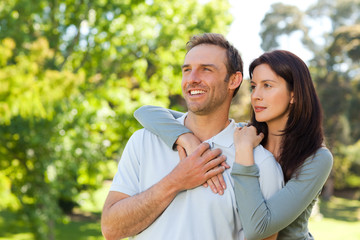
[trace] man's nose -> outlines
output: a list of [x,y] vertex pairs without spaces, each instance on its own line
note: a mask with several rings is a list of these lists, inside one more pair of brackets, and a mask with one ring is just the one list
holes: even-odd
[[199,72],[195,69],[193,69],[190,74],[189,77],[189,79],[188,79],[190,83],[198,83],[202,80],[201,79],[199,75]]

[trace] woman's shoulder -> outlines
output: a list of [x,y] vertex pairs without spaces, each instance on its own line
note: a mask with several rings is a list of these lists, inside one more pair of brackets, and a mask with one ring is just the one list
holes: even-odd
[[307,165],[314,167],[314,166],[320,169],[323,168],[331,169],[331,168],[333,164],[333,156],[329,149],[325,147],[321,147],[311,156],[306,160],[304,164]]
[[324,161],[331,161],[332,163],[333,159],[333,156],[329,149],[325,147],[320,147],[322,148],[319,148],[316,152],[313,157],[315,158],[324,159]]

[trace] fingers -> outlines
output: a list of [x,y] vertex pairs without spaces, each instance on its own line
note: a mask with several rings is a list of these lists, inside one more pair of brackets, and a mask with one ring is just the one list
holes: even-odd
[[204,152],[202,156],[203,156],[205,162],[206,162],[210,161],[218,156],[222,153],[221,149],[216,149],[210,150],[209,148],[209,150]]
[[226,161],[225,161],[220,164],[220,165],[224,167],[226,168],[224,169],[229,169],[230,167],[227,163]]
[[236,128],[237,132],[236,130],[235,135],[236,133],[241,132],[248,136],[249,134],[257,137],[260,142],[264,137],[264,135],[261,131],[258,135],[257,133],[257,129],[254,126],[250,125],[242,127],[240,127]]
[[222,174],[225,170],[226,169],[222,166],[218,166],[218,167],[212,169],[208,171],[206,175],[211,178],[207,180],[207,182],[211,189],[214,193],[218,193],[221,195],[223,194],[225,189],[226,189],[226,184],[225,182]]
[[210,147],[210,145],[208,143],[204,142],[202,143],[201,143],[193,153],[192,155],[198,156],[202,156],[203,154],[207,152],[207,151]]
[[222,190],[225,190],[227,186],[226,185],[225,181],[222,174],[218,174],[220,175],[217,175],[219,182],[220,186],[224,189]]
[[261,134],[260,132],[258,136],[262,139],[264,138],[264,135],[261,131]]
[[[211,169],[212,169],[218,166],[225,161],[226,161],[226,157],[225,155],[221,155],[217,157],[211,160],[211,159],[208,161],[207,162],[204,166],[205,170],[208,171]],[[225,170],[225,167],[224,166],[220,166],[221,168]]]
[[[214,193],[219,193],[221,195],[223,194],[225,189],[226,189],[226,184],[225,182],[222,174],[217,174],[217,175],[213,177],[207,181],[208,184],[211,188]],[[223,167],[219,167],[222,172],[224,169]]]
[[213,181],[211,180],[213,179],[208,179],[207,182],[208,186],[210,187],[214,194],[215,192],[215,195],[218,191]]

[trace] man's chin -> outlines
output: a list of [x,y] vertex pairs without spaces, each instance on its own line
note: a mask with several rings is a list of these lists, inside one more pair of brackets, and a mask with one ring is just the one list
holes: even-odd
[[201,106],[188,105],[187,107],[188,111],[189,112],[190,112],[196,115],[205,115],[209,113],[209,109],[207,107]]

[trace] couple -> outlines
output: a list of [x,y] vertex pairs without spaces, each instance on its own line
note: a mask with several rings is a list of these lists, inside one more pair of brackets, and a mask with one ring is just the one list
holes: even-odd
[[[116,239],[133,236],[137,239],[276,239],[313,239],[307,228],[308,219],[315,201],[330,172],[332,164],[332,155],[323,145],[322,119],[320,105],[307,67],[297,56],[285,51],[276,51],[263,54],[252,62],[249,68],[251,80],[252,126],[237,124],[228,118],[230,104],[242,81],[242,60],[237,50],[220,34],[203,34],[191,38],[187,45],[187,52],[182,69],[183,76],[182,87],[188,110],[187,115],[153,107],[146,107],[137,111],[137,117],[144,126],[158,135],[143,129],[133,134],[123,152],[116,175],[104,205],[101,224],[104,236],[108,239]],[[202,186],[206,182],[217,194]],[[178,152],[171,150],[176,141]]]

